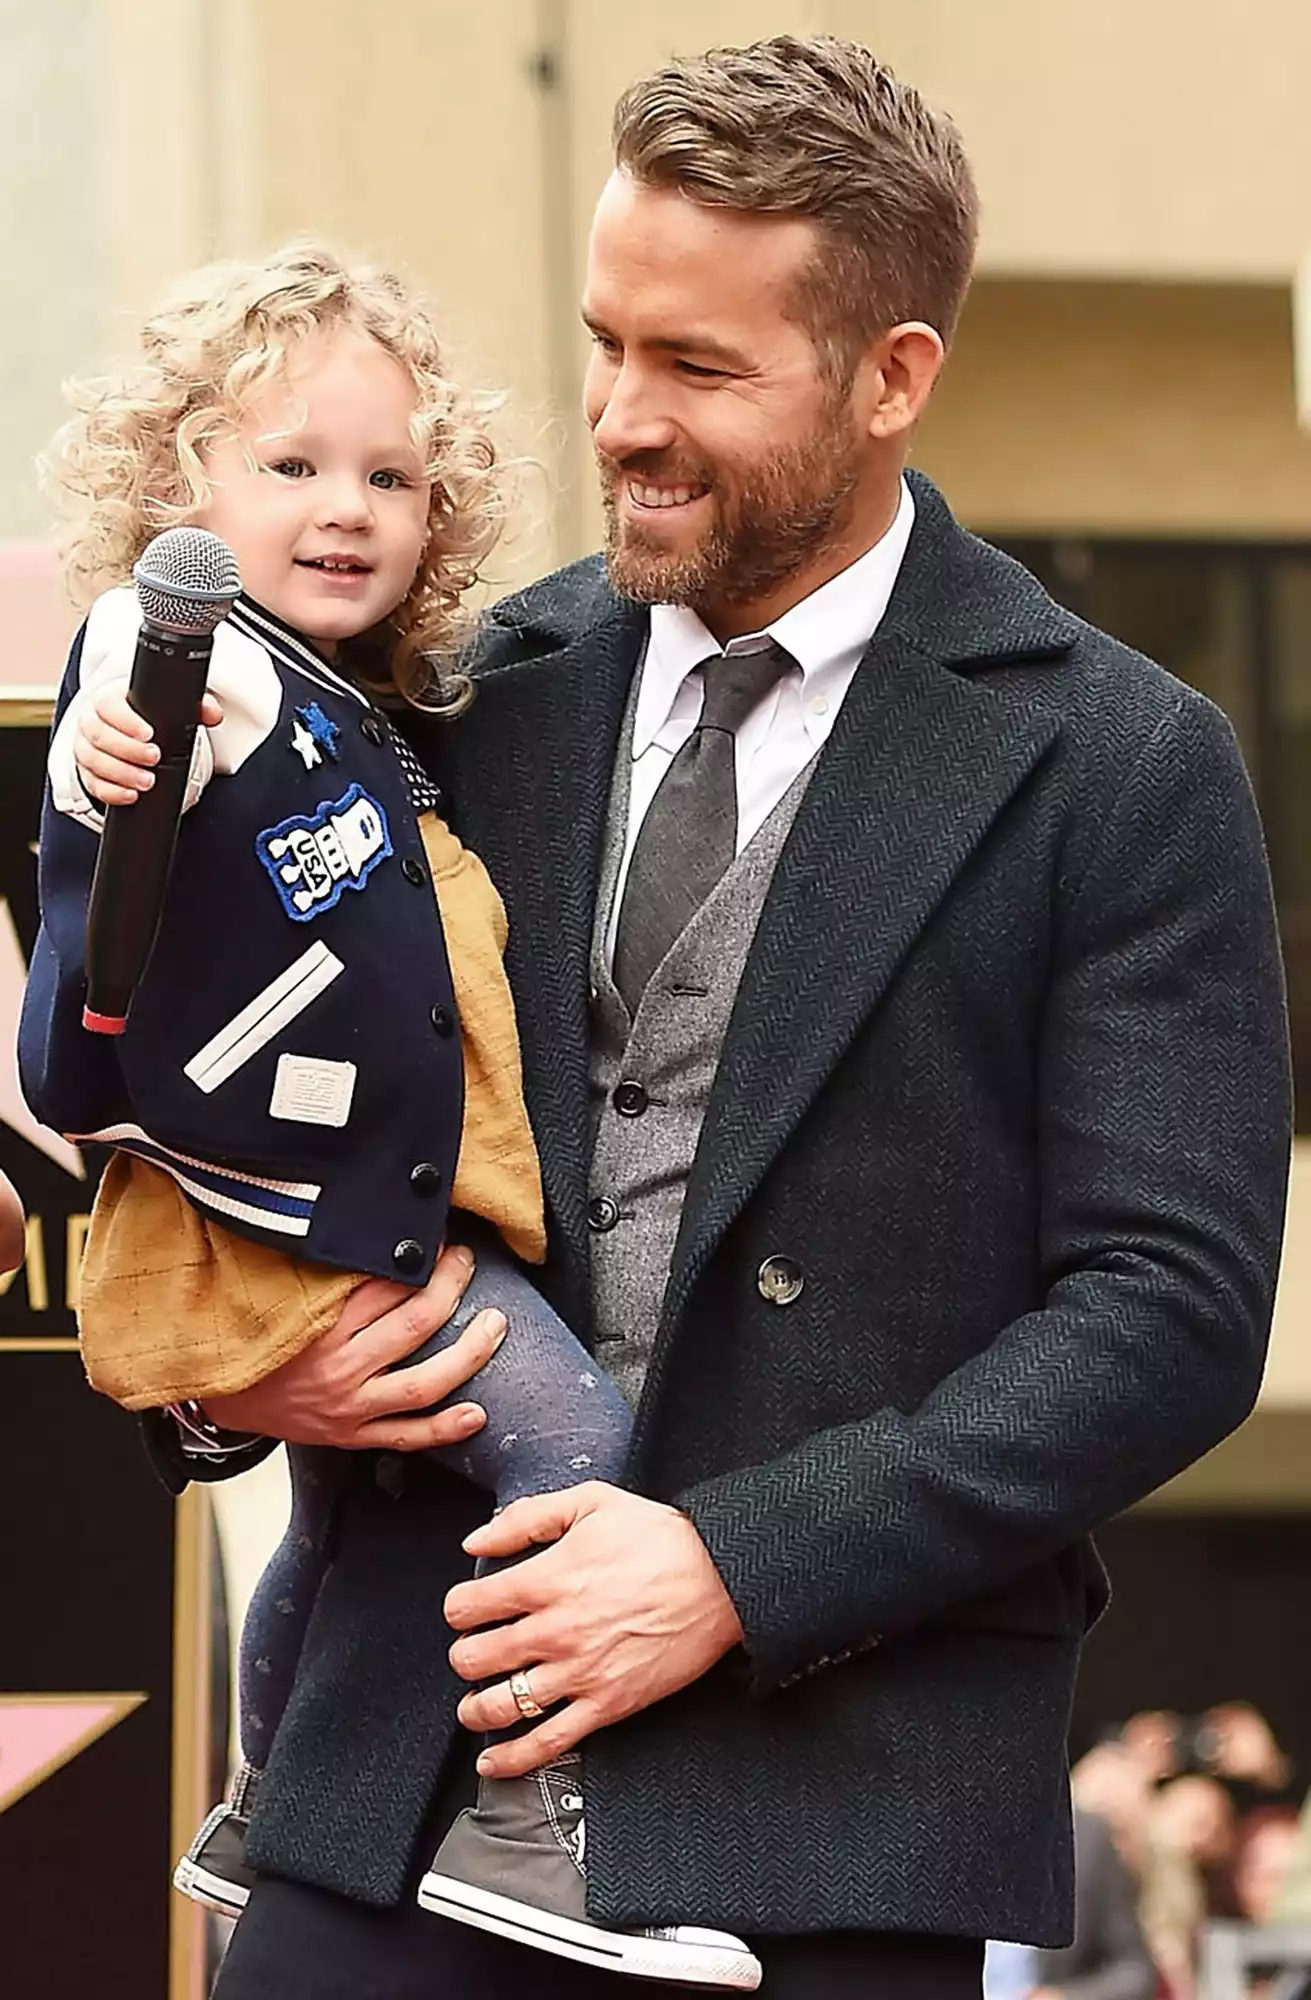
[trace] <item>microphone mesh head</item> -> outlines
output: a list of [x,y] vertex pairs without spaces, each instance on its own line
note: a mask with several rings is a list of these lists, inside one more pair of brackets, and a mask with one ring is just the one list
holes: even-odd
[[133,570],[142,615],[148,623],[180,635],[197,636],[210,634],[222,620],[241,588],[237,560],[225,541],[199,527],[181,526],[162,532],[148,544]]

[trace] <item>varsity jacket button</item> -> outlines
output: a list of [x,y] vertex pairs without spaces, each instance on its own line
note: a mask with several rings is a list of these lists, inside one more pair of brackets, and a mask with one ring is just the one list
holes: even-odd
[[401,872],[407,882],[414,886],[423,886],[429,879],[429,875],[423,864],[414,857],[408,856],[401,861]]
[[380,719],[372,714],[367,714],[362,718],[360,726],[362,735],[372,744],[379,747],[384,740],[385,732],[384,727]]
[[765,1300],[777,1306],[789,1306],[801,1295],[805,1283],[803,1271],[792,1259],[782,1256],[772,1256],[760,1264],[757,1280],[758,1291]]
[[611,1197],[601,1196],[592,1199],[588,1204],[587,1217],[589,1228],[598,1233],[608,1232],[616,1226],[620,1218],[620,1212],[617,1204]]
[[613,1106],[619,1114],[626,1117],[639,1117],[649,1108],[650,1099],[644,1087],[636,1081],[626,1080],[616,1085],[612,1097]]
[[421,1268],[425,1259],[425,1253],[422,1244],[413,1239],[403,1239],[395,1245],[392,1253],[393,1261],[399,1271],[407,1275],[415,1275]]
[[429,1016],[432,1027],[441,1038],[450,1038],[454,1031],[454,1020],[450,1011],[443,1006],[435,1005],[430,1010]]
[[414,1166],[410,1174],[410,1184],[414,1192],[421,1197],[432,1197],[438,1194],[441,1188],[443,1179],[442,1173],[436,1165],[430,1162],[421,1162]]

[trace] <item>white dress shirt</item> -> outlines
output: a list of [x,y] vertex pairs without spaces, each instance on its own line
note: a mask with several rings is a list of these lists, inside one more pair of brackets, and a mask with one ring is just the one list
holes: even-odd
[[[879,543],[764,629],[796,663],[737,731],[735,760],[738,806],[737,850],[740,854],[828,738],[860,662],[887,609],[910,537],[915,513],[911,491],[903,479],[897,515]],[[761,634],[744,635],[721,648],[694,611],[657,603],[652,610],[635,711],[626,842],[609,921],[606,955],[612,960],[619,913],[634,846],[646,812],[670,763],[697,726],[703,699],[703,670],[707,662],[758,645]]]

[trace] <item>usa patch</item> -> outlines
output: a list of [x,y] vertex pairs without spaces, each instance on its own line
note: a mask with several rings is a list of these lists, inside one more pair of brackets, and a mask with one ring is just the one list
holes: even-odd
[[270,876],[286,914],[296,921],[309,921],[335,906],[346,889],[363,889],[374,869],[393,852],[385,811],[359,784],[355,782],[338,801],[322,804],[313,816],[295,815],[256,836],[255,852]]

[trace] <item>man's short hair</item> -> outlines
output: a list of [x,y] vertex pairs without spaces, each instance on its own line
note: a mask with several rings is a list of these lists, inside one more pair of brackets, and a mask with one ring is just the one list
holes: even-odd
[[862,352],[879,335],[908,320],[925,321],[949,343],[968,290],[978,233],[978,191],[957,128],[864,48],[841,38],[782,36],[673,62],[627,89],[615,109],[613,136],[616,165],[642,185],[678,191],[697,203],[752,214],[808,217],[818,225],[822,241],[789,306],[832,371],[849,379]]

